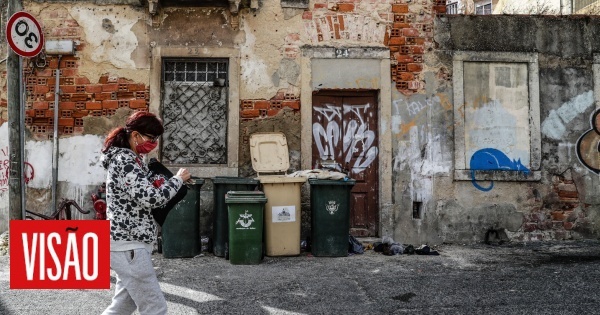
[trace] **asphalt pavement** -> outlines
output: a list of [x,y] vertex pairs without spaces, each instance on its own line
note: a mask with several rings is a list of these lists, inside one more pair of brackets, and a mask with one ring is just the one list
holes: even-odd
[[[232,265],[228,260],[206,253],[193,258],[168,259],[155,252],[153,259],[159,280],[168,302],[169,314],[600,314],[600,242],[596,240],[581,241],[514,243],[499,245],[443,245],[431,247],[441,255],[400,255],[388,256],[372,250],[346,257],[315,257],[305,252],[295,257],[266,257],[259,265]],[[100,314],[110,302],[114,287],[113,277],[110,290],[9,290],[9,256],[0,256],[0,314]]]

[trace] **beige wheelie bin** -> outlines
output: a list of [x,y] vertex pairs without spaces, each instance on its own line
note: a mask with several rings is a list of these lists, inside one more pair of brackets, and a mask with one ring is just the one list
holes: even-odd
[[288,149],[286,137],[283,133],[255,133],[250,136],[250,150],[253,168],[256,172],[263,191],[268,201],[265,206],[264,223],[265,255],[270,256],[294,256],[300,254],[301,209],[301,188],[307,179],[303,177],[290,177],[285,175],[290,166]]

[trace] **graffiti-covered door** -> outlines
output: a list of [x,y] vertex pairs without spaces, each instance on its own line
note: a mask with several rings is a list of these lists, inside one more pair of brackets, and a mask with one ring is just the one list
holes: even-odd
[[350,222],[351,234],[355,236],[377,236],[378,226],[378,170],[377,97],[377,91],[321,91],[313,93],[313,132],[312,164],[313,168],[320,168],[324,166],[332,166],[341,171],[348,172],[351,178],[356,179],[356,184],[353,188],[350,206]]

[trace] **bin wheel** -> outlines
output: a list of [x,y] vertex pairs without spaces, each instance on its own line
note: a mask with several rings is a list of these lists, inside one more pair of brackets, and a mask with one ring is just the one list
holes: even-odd
[[229,251],[228,242],[226,242],[225,245],[225,259],[228,260],[229,260]]
[[159,237],[157,239],[157,252],[160,254],[162,254],[162,239],[163,238]]

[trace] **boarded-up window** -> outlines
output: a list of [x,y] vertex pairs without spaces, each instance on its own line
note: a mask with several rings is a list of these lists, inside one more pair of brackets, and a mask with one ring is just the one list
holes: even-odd
[[530,145],[529,102],[527,64],[523,63],[514,63],[464,62],[464,90],[465,100],[464,104],[465,126],[465,153],[467,158],[473,157],[476,152],[488,148],[494,148],[502,152],[511,159],[518,160],[526,167],[530,169]]
[[455,156],[455,180],[472,180],[479,176],[483,179],[506,180],[533,180],[537,178],[535,171],[539,170],[541,158],[540,154],[539,99],[537,58],[536,54],[458,52],[454,59]]

